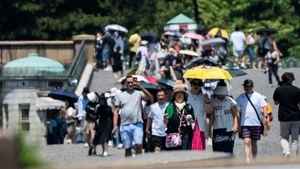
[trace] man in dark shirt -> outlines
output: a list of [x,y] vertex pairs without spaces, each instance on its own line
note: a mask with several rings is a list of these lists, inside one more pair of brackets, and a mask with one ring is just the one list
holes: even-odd
[[287,72],[282,75],[282,83],[280,87],[276,88],[276,89],[273,95],[273,99],[276,105],[279,105],[278,116],[280,123],[281,146],[282,146],[284,156],[288,156],[291,154],[289,142],[289,137],[291,133],[292,138],[292,142],[291,147],[293,155],[294,154],[298,154],[299,145],[298,144],[298,140],[300,128],[300,111],[299,107],[300,103],[300,89],[292,84],[292,83],[295,79],[293,73]]

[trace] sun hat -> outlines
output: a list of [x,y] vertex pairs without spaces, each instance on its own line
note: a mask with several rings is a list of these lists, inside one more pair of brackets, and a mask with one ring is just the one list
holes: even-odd
[[175,84],[173,88],[173,91],[174,95],[179,92],[181,92],[186,93],[187,87],[182,81],[183,80],[176,80]]

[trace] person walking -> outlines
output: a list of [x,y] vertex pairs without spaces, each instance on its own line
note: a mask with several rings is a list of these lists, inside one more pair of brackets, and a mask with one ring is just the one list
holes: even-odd
[[233,53],[236,58],[236,62],[241,68],[245,68],[244,57],[243,58],[245,48],[245,44],[246,40],[245,34],[241,31],[240,27],[237,26],[230,36],[230,41],[232,42],[233,46]]
[[76,123],[75,125],[76,119],[75,120],[76,116],[76,110],[73,103],[69,101],[66,101],[66,111],[65,116],[67,127],[66,143],[69,144],[70,144],[74,143],[75,139],[75,129]]
[[88,95],[87,93],[88,103],[86,107],[86,124],[85,128],[86,140],[88,144],[89,149],[88,153],[89,157],[91,155],[96,155],[96,151],[95,146],[93,142],[95,137],[95,128],[96,122],[98,118],[97,112],[98,106],[98,94],[97,94],[94,92],[90,92]]
[[187,103],[189,103],[193,108],[196,122],[198,125],[200,131],[200,135],[201,137],[199,138],[201,143],[203,143],[202,148],[203,146],[205,150],[205,141],[207,137],[208,139],[208,130],[206,118],[206,112],[204,106],[204,102],[209,100],[208,99],[208,98],[203,95],[202,92],[201,87],[203,86],[203,82],[200,80],[196,80],[194,79],[190,81],[190,85],[191,87],[189,93],[188,91],[188,96]]
[[150,138],[150,151],[154,152],[158,152],[162,150],[165,146],[164,145],[166,133],[165,132],[164,115],[167,105],[168,105],[166,92],[162,89],[160,89],[157,93],[157,102],[151,105],[150,107],[150,111],[148,117],[146,129],[146,134],[151,137]]
[[273,84],[272,81],[272,76],[275,76],[277,83],[278,87],[280,85],[280,81],[278,73],[278,67],[279,67],[278,65],[280,61],[280,53],[272,47],[271,47],[270,51],[266,54],[265,58],[265,62],[267,66],[268,73],[268,77],[269,83],[272,87]]
[[240,129],[240,136],[243,140],[244,142],[245,150],[246,162],[249,163],[256,157],[257,153],[257,141],[260,140],[261,134],[263,134],[263,125],[264,123],[263,112],[262,112],[267,104],[265,101],[264,96],[254,90],[254,83],[251,79],[246,79],[243,84],[244,90],[245,92],[240,95],[236,100],[238,105],[240,109],[240,119],[241,117],[240,124],[241,128]]
[[220,152],[224,152],[233,154],[234,142],[235,138],[235,134],[238,130],[238,109],[237,104],[235,100],[228,96],[228,90],[224,82],[224,84],[219,83],[217,87],[214,91],[214,94],[211,100],[211,105],[210,103],[211,108],[209,114],[212,114],[213,133],[212,144],[213,151]]
[[[121,137],[125,151],[125,157],[129,157],[133,155],[132,150],[134,147],[136,155],[142,153],[143,133],[143,129],[142,106],[142,99],[148,100],[153,103],[153,99],[151,94],[137,82],[135,82],[133,76],[126,76],[126,86],[127,86],[126,90],[121,93],[116,95],[115,100],[115,105],[113,126],[113,133],[118,129],[117,125],[118,121],[118,111],[119,113],[121,122],[120,123],[120,131]],[[136,88],[142,89],[142,92],[136,89]]]
[[[166,144],[166,148],[179,150],[177,149],[190,150],[191,150],[192,146],[193,127],[195,119],[193,107],[189,104],[188,105],[187,100],[188,94],[187,96],[186,88],[182,81],[178,80],[176,83],[174,87],[172,100],[168,106],[167,106],[165,114],[165,122],[167,127],[166,134],[167,132]],[[173,147],[167,146],[173,144],[172,138],[174,134],[175,133],[181,138],[177,138],[182,141],[182,145],[172,146]]]
[[[281,139],[280,143],[282,148],[283,156],[288,157],[291,153],[295,155],[299,154],[299,140],[298,142],[300,127],[300,89],[292,84],[295,79],[293,73],[289,72],[285,72],[282,76],[282,83],[280,87],[276,88],[273,95],[274,104],[279,105],[278,114],[278,119],[280,123],[280,133]],[[289,144],[289,137],[291,134],[291,144]]]
[[108,104],[104,94],[103,92],[99,97],[98,106],[96,110],[97,112],[97,116],[96,127],[95,125],[96,132],[94,142],[94,146],[101,145],[102,149],[102,153],[100,154],[104,157],[107,157],[108,155],[108,142],[112,131],[113,123],[113,114],[112,109]]
[[246,52],[248,56],[249,60],[249,64],[248,62],[250,68],[255,68],[256,53],[255,52],[255,44],[256,42],[253,32],[249,32],[246,38],[246,43],[247,47],[246,48]]
[[79,96],[77,103],[77,114],[76,116],[78,125],[77,123],[77,126],[76,131],[77,131],[75,135],[76,135],[76,142],[85,142],[85,147],[88,147],[88,145],[86,141],[83,137],[85,137],[85,131],[84,133],[85,127],[85,122],[86,112],[86,108],[88,101],[87,95],[89,92],[89,88],[87,87],[85,87],[82,92],[81,96]]

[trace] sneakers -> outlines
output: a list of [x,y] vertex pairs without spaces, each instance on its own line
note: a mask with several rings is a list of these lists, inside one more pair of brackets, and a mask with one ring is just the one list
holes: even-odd
[[123,144],[118,144],[117,147],[118,149],[122,149],[123,148]]
[[108,142],[108,146],[112,147],[113,145],[113,144],[112,140],[109,140]]
[[84,147],[89,147],[88,143],[84,143]]
[[287,157],[286,158],[290,157],[290,152],[286,152],[288,153],[283,153],[283,157]]
[[108,156],[108,152],[106,151],[104,151],[102,155],[103,157],[107,157]]
[[68,144],[72,144],[72,140],[71,139],[67,139],[66,142]]
[[105,71],[112,71],[112,67],[111,66],[107,66],[104,70]]

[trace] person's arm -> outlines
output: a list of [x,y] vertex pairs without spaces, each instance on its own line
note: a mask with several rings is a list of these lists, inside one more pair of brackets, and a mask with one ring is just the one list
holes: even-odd
[[154,99],[151,93],[146,89],[138,83],[138,86],[142,91],[145,95],[142,95],[142,98],[145,100],[150,101],[150,103],[153,103],[154,101]]
[[275,89],[273,96],[273,100],[275,105],[279,105],[278,95],[278,91],[276,90]]
[[119,113],[118,113],[120,109],[117,107],[115,107],[111,110],[113,110],[113,128],[112,133],[115,133],[118,127],[118,123]]
[[149,136],[151,132],[150,133],[150,128],[152,124],[152,120],[153,121],[151,116],[150,116],[147,118],[146,129],[145,131],[148,136]]
[[275,50],[276,51],[278,52],[279,56],[279,57],[283,55],[282,54],[277,45],[276,41],[273,39],[272,42],[272,46]]
[[234,133],[238,131],[239,127],[239,119],[238,121],[239,117],[239,113],[237,105],[233,105],[231,108],[232,115],[233,119],[233,123],[232,130]]

